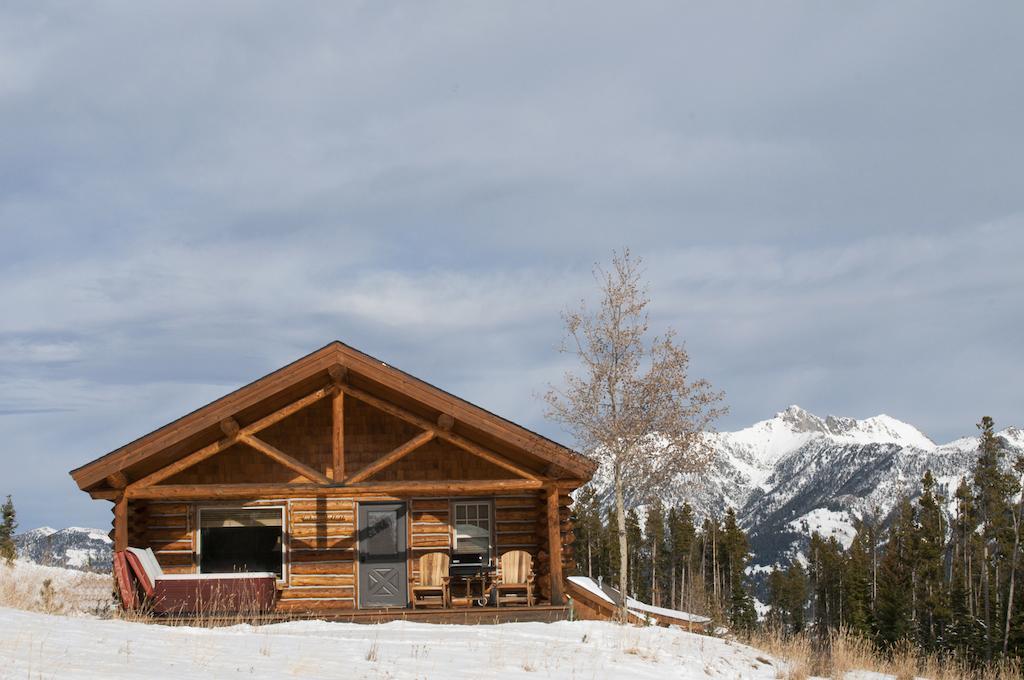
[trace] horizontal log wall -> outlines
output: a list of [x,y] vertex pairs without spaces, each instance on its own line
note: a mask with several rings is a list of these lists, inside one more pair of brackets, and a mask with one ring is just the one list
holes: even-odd
[[[152,549],[163,570],[170,574],[195,573],[196,569],[195,557],[194,514],[190,503],[154,502],[146,503],[144,507],[145,526],[141,527],[139,533],[145,536],[146,545]],[[129,508],[131,514],[132,503]]]
[[[356,517],[358,499],[329,497],[248,501],[180,502],[176,501],[136,500],[129,503],[129,538],[131,546],[152,547],[163,569],[169,573],[195,573],[198,569],[196,552],[199,507],[233,507],[285,506],[286,510],[285,557],[285,580],[278,585],[281,590],[280,609],[298,612],[306,611],[354,609],[357,605]],[[407,501],[408,571],[410,583],[419,581],[419,557],[430,552],[451,552],[453,545],[451,503],[460,500],[491,500],[493,504],[495,559],[508,550],[525,550],[534,557],[534,568],[542,598],[549,595],[546,509],[544,493],[527,492],[485,497],[432,497],[397,499],[393,497],[360,497],[358,501]],[[566,493],[560,496],[564,564],[567,569],[572,560],[572,530],[568,507],[571,501]]]
[[355,502],[351,499],[321,498],[290,500],[288,508],[288,520],[289,569],[287,585],[282,592],[279,608],[294,611],[314,611],[318,609],[354,609],[356,593],[356,569]]

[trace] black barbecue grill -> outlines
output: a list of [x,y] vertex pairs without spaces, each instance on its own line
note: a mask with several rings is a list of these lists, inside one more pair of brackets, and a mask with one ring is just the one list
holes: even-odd
[[[467,604],[471,604],[474,600],[480,607],[487,603],[487,583],[491,574],[496,570],[483,553],[456,553],[451,555],[449,570],[449,575],[453,583],[459,582],[463,587]],[[473,592],[473,582],[479,583],[479,596]]]
[[456,578],[463,578],[473,576],[480,576],[494,571],[494,567],[490,566],[483,553],[456,553],[451,556],[449,572],[451,577]]

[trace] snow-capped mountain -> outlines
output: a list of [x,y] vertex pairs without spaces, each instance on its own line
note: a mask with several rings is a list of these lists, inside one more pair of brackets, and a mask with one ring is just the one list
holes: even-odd
[[[860,420],[833,416],[821,418],[797,406],[791,406],[772,417],[740,430],[710,435],[717,454],[710,472],[699,486],[693,478],[679,477],[661,497],[666,506],[679,506],[688,501],[699,515],[719,515],[731,505],[750,536],[755,565],[768,566],[796,557],[812,531],[834,536],[846,546],[853,538],[855,520],[876,512],[883,521],[902,497],[919,495],[921,479],[930,468],[952,512],[951,496],[960,480],[973,466],[979,441],[977,437],[967,437],[939,446],[916,427],[884,414]],[[1009,449],[1024,452],[1024,430],[1009,428],[999,433]],[[603,469],[594,477],[598,490],[610,498],[608,475]]]
[[38,564],[94,572],[109,572],[111,568],[112,554],[112,541],[105,532],[99,529],[72,527],[58,530],[48,527],[40,527],[15,536],[14,541],[20,559]]

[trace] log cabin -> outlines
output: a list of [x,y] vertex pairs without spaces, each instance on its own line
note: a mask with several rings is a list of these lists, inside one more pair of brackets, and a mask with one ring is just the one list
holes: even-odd
[[596,465],[585,456],[337,341],[69,473],[78,486],[93,498],[112,502],[114,551],[149,547],[165,574],[212,574],[242,571],[274,572],[278,594],[274,612],[289,616],[311,615],[347,620],[373,620],[425,616],[427,610],[411,608],[422,555],[443,552],[454,565],[479,563],[492,580],[498,580],[502,554],[525,550],[535,596],[523,607],[495,608],[483,578],[474,592],[472,578],[442,603],[449,620],[469,621],[500,612],[517,620],[552,620],[566,616],[564,575],[572,562],[571,492],[589,480]]

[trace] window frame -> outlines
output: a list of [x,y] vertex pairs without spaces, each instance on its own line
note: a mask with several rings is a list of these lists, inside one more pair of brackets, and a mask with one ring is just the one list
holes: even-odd
[[483,498],[463,498],[451,500],[449,508],[451,531],[451,553],[458,553],[458,529],[457,510],[458,506],[483,506],[487,508],[488,518],[488,535],[487,564],[493,564],[495,559],[496,547],[495,534],[496,536],[494,501],[490,496]]
[[281,576],[275,580],[279,584],[284,584],[288,582],[289,576],[288,570],[289,558],[288,554],[289,538],[287,523],[287,505],[243,505],[231,504],[219,505],[207,504],[196,506],[195,519],[195,539],[194,543],[195,557],[195,568],[197,574],[202,574],[201,566],[202,558],[202,512],[207,510],[216,511],[236,510],[241,511],[266,510],[278,510],[281,514],[281,539],[282,543],[281,556],[282,563]]

